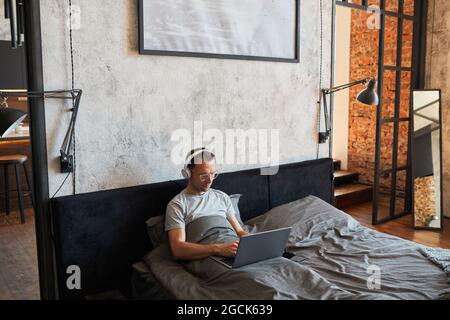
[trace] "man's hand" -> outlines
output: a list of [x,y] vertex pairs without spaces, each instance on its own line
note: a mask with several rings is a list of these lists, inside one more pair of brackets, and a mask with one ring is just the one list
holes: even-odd
[[245,236],[250,234],[246,231],[242,229],[241,230],[237,232],[238,236],[240,237]]
[[172,255],[175,259],[186,260],[197,260],[205,258],[214,255],[228,257],[234,257],[236,254],[239,242],[240,241],[236,241],[232,243],[218,244],[199,244],[186,242],[186,237],[184,229],[175,229],[168,232],[169,237],[169,241],[171,249]]
[[217,255],[225,257],[234,257],[236,254],[238,248],[239,242],[240,241],[236,241],[232,243],[217,244]]
[[243,229],[234,215],[231,215],[227,217],[227,218],[230,223],[238,236],[241,237],[249,234],[248,232]]

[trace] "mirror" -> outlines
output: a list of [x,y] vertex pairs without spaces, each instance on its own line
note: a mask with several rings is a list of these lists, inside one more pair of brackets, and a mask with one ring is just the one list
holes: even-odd
[[413,90],[413,131],[411,151],[412,155],[413,185],[413,197],[414,227],[418,229],[433,229],[438,230],[442,229],[442,221],[443,217],[442,212],[443,205],[442,196],[442,137],[441,102],[441,94],[440,90]]

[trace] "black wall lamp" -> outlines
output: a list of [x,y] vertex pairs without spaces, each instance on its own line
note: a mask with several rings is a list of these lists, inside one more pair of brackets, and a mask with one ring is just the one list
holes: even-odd
[[74,164],[73,155],[71,154],[74,131],[75,126],[80,102],[82,94],[82,90],[78,89],[73,90],[44,91],[42,92],[22,92],[0,91],[0,118],[0,136],[3,137],[12,132],[26,117],[27,113],[17,109],[9,108],[7,102],[8,97],[14,96],[15,97],[41,98],[47,98],[67,100],[73,100],[72,116],[62,145],[60,149],[60,164],[62,173],[68,173],[73,172],[73,166]]
[[330,89],[321,89],[323,102],[325,122],[325,132],[319,132],[319,143],[322,144],[326,142],[330,136],[332,131],[332,125],[330,119],[330,115],[328,109],[326,96],[342,90],[350,88],[357,85],[363,84],[363,85],[367,84],[367,88],[366,88],[358,94],[357,99],[360,102],[367,105],[379,105],[379,99],[378,95],[376,91],[376,87],[377,81],[372,78],[368,78],[332,88]]

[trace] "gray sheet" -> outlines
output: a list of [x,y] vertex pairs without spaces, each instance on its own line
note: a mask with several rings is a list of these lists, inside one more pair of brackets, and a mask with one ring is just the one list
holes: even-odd
[[[365,228],[350,216],[315,197],[308,197],[273,209],[264,215],[247,222],[249,229],[253,232],[267,230],[289,226],[293,227],[289,240],[287,250],[296,255],[290,260],[281,257],[233,270],[229,270],[209,258],[193,263],[180,263],[172,260],[167,244],[155,249],[144,259],[151,272],[168,293],[177,299],[437,299],[440,293],[449,288],[446,275],[443,270],[423,256],[419,250],[422,246],[402,239]],[[380,273],[380,288],[368,289],[368,278],[374,274],[367,271],[378,269]],[[221,233],[211,232],[217,235]]]
[[131,281],[132,295],[135,299],[140,300],[169,300],[174,299],[161,285],[144,262],[139,262],[132,265],[132,277]]
[[208,244],[213,243],[226,243],[235,241],[239,239],[233,228],[226,218],[219,216],[206,216],[195,220],[186,226],[186,241],[194,243]]

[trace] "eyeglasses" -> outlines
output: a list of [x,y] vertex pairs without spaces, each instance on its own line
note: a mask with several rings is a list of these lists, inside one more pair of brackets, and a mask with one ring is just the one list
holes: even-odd
[[212,178],[210,179],[213,180],[217,178],[219,174],[218,174],[217,170],[216,172],[210,173],[200,174],[199,176],[202,181],[204,181],[208,179],[208,178]]

